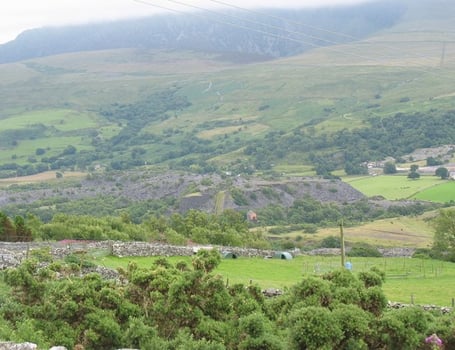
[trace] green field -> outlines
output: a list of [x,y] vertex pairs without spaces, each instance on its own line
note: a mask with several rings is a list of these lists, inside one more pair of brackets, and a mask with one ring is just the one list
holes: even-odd
[[[392,301],[410,303],[411,299],[417,304],[431,304],[450,307],[452,298],[455,297],[455,264],[441,261],[421,259],[401,258],[350,258],[353,268],[353,272],[367,271],[373,266],[377,267],[386,273],[386,282],[382,285],[387,298]],[[215,271],[226,279],[226,283],[233,284],[238,283],[247,284],[252,283],[257,284],[262,288],[275,288],[284,289],[298,282],[303,276],[318,275],[340,267],[340,257],[310,256],[300,256],[291,260],[287,260],[252,258],[224,259]],[[135,262],[138,266],[146,268],[150,266],[156,258],[146,257],[132,257],[118,258],[107,256],[109,257],[99,257],[93,262],[110,268],[125,267],[131,262]],[[169,262],[185,261],[190,264],[191,257],[169,257]]]
[[451,201],[455,201],[455,181],[451,181],[442,184],[433,186],[433,187],[426,189],[417,194],[413,197],[420,200],[427,200],[445,203]]
[[[424,191],[427,192],[425,199],[437,202],[445,202],[455,198],[455,183],[442,180],[435,176],[422,176],[416,180],[408,179],[406,174],[400,174],[398,175],[386,175],[376,176],[354,177],[346,177],[343,180],[364,194],[369,197],[378,196],[382,196],[387,199],[393,200],[402,199],[424,199],[419,197],[419,193]],[[444,186],[441,190],[437,190],[439,186]]]
[[2,119],[2,129],[19,129],[33,124],[40,123],[47,126],[53,126],[60,131],[69,131],[96,127],[99,125],[96,121],[97,117],[88,113],[82,113],[72,110],[61,110],[58,109],[54,110],[40,110],[32,112],[28,112],[4,119]]

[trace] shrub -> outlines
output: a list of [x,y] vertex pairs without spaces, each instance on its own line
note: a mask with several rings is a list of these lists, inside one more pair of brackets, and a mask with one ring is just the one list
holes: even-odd
[[231,187],[230,193],[232,197],[235,204],[239,206],[243,206],[248,205],[249,202],[248,201],[244,194],[240,189],[233,187],[232,189]]
[[336,348],[335,344],[339,343],[342,338],[343,333],[338,322],[335,322],[331,311],[330,312],[327,308],[311,306],[297,309],[292,312],[289,317],[290,337],[295,349],[327,349],[327,350]]
[[341,241],[340,237],[334,236],[330,236],[323,239],[320,244],[320,247],[325,248],[340,248],[341,246]]
[[382,255],[378,250],[377,248],[366,244],[360,244],[352,247],[348,253],[346,255],[350,257],[382,257]]
[[382,286],[383,278],[378,274],[374,272],[370,271],[359,272],[359,278],[364,284],[366,288],[369,288],[375,286],[381,287]]

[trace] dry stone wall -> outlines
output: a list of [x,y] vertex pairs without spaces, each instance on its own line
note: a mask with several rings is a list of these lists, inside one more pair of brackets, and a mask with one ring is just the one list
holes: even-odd
[[201,246],[177,246],[153,243],[139,242],[117,242],[112,244],[111,249],[112,255],[120,257],[131,256],[191,256],[201,249],[218,249],[221,253],[226,252],[230,252],[236,256],[249,257],[264,257],[272,255],[272,251],[268,250],[251,249],[235,247],[223,247]]
[[25,259],[29,256],[32,250],[44,248],[49,248],[52,255],[55,259],[62,259],[71,254],[81,254],[96,251],[101,251],[104,253],[119,257],[136,256],[161,256],[165,257],[174,256],[191,256],[201,249],[217,249],[222,253],[228,252],[237,257],[267,257],[273,255],[273,251],[267,250],[251,249],[235,247],[190,246],[177,246],[157,243],[108,241],[96,242],[65,241],[52,243],[48,242],[11,243],[7,242],[0,242],[0,269],[4,269],[17,266]]
[[[55,259],[63,259],[66,255],[86,253],[92,251],[101,251],[106,254],[120,257],[135,256],[161,256],[165,257],[174,256],[189,256],[193,255],[200,249],[218,249],[221,253],[225,253],[229,252],[231,256],[240,257],[269,257],[274,255],[274,251],[268,250],[251,249],[236,247],[189,246],[177,246],[157,243],[137,242],[104,241],[98,242],[67,241],[60,242],[36,242],[18,243],[0,242],[0,269],[4,269],[17,266],[22,261],[27,258],[32,250],[43,248],[48,248]],[[388,257],[411,257],[415,250],[411,248],[393,248],[391,249],[379,249],[383,256]],[[335,248],[331,249],[324,248],[303,253],[313,255],[340,255],[340,249]],[[292,255],[299,255],[300,251],[293,251]]]

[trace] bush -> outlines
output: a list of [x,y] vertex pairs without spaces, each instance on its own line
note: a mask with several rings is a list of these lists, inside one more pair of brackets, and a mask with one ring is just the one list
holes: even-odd
[[413,252],[412,258],[427,259],[436,258],[436,259],[441,257],[440,254],[439,254],[431,249],[427,248],[417,248],[414,253]]
[[330,236],[325,238],[321,241],[320,246],[322,248],[340,248],[341,246],[341,241],[340,237],[334,236]]
[[360,272],[359,274],[359,278],[364,284],[366,288],[369,288],[375,286],[381,287],[382,285],[383,280],[382,276],[374,272],[370,271],[366,271],[364,272]]
[[245,206],[249,204],[249,203],[243,192],[239,189],[234,187],[232,189],[231,187],[230,193],[235,204],[239,206]]
[[291,341],[295,349],[332,349],[336,348],[335,346],[342,338],[343,333],[338,322],[335,322],[331,311],[330,312],[327,308],[311,306],[297,309],[292,312],[289,318],[289,322]]
[[382,257],[382,255],[378,250],[377,248],[366,244],[360,244],[352,247],[348,253],[346,255],[350,257]]

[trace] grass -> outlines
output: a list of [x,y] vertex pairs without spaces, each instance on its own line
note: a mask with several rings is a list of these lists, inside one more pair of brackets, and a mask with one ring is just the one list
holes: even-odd
[[79,113],[73,110],[56,109],[54,110],[39,110],[25,113],[8,118],[2,120],[2,129],[6,130],[9,129],[20,129],[20,128],[39,123],[48,126],[53,126],[62,131],[68,131],[89,128],[94,128],[98,126],[96,119],[97,117],[88,113]]
[[220,191],[216,194],[215,201],[215,212],[218,216],[219,215],[224,211],[224,204],[226,196],[226,192],[224,191]]
[[[416,198],[417,194],[423,191],[447,183],[436,176],[422,176],[416,180],[407,179],[407,175],[398,174],[400,175],[386,175],[376,176],[354,177],[346,177],[343,180],[364,194],[369,197],[376,196],[381,196],[391,200]],[[437,192],[429,192],[429,195],[434,195],[434,197],[427,196],[427,200],[441,201],[441,198]]]
[[[28,157],[33,157],[39,160],[43,156],[47,157],[56,156],[60,154],[68,145],[72,145],[78,149],[76,150],[89,150],[94,148],[90,144],[89,137],[73,136],[48,136],[50,137],[22,140],[16,148],[7,150],[0,152],[0,164],[14,162],[21,165],[29,163]],[[35,152],[37,148],[46,148],[46,153],[42,156],[37,156]]]
[[312,166],[297,164],[279,164],[273,167],[273,168],[275,172],[282,174],[286,176],[308,176],[315,175],[314,167]]
[[[407,217],[406,216],[384,219],[380,219],[355,226],[345,226],[344,231],[345,241],[348,246],[357,243],[366,243],[378,247],[390,248],[399,247],[426,248],[430,246],[433,242],[434,230],[431,220],[437,213],[433,210],[420,215]],[[266,234],[272,239],[284,239],[288,238],[292,240],[297,241],[304,246],[311,246],[319,243],[325,238],[340,235],[339,227],[328,227],[324,228],[318,228],[317,233],[305,233],[300,230],[282,234]],[[262,228],[267,231],[267,227]]]
[[[387,298],[392,301],[408,303],[413,299],[416,304],[431,304],[445,306],[450,306],[452,297],[455,297],[455,263],[421,259],[401,258],[349,258],[353,266],[353,272],[367,271],[373,266],[377,267],[386,273],[386,281],[382,286]],[[226,259],[222,261],[215,271],[222,276],[230,284],[240,283],[245,284],[253,283],[258,285],[262,288],[277,288],[284,289],[297,283],[305,276],[319,275],[340,267],[340,257],[310,256],[300,256],[290,260],[251,258]],[[112,268],[121,267],[125,268],[129,262],[134,262],[139,266],[145,268],[150,267],[156,258],[152,257],[133,257],[119,258],[109,256],[96,259],[96,263]],[[181,261],[191,262],[191,257],[169,257],[169,262],[174,263]]]
[[445,182],[444,183],[436,185],[430,188],[424,190],[414,196],[414,198],[421,200],[429,200],[444,203],[449,202],[455,200],[455,181]]
[[[15,185],[20,184],[29,184],[43,182],[52,183],[50,182],[55,182],[59,183],[65,180],[56,178],[56,171],[43,172],[43,173],[15,178],[5,179],[0,179],[0,188],[9,186],[15,184]],[[81,178],[87,176],[87,174],[83,172],[73,172],[61,172],[63,176],[63,179],[74,178]]]
[[[430,222],[427,220],[427,216],[433,215],[431,213],[417,217],[403,217],[388,219],[377,220],[353,227],[344,227],[345,241],[349,244],[362,242],[381,247],[414,247],[425,248],[432,244],[433,236],[434,232]],[[289,237],[295,239],[299,234],[302,238],[306,245],[321,241],[323,239],[330,236],[339,236],[339,228],[320,228],[316,234],[304,234],[301,232],[293,232],[288,234],[275,236],[279,238]]]

